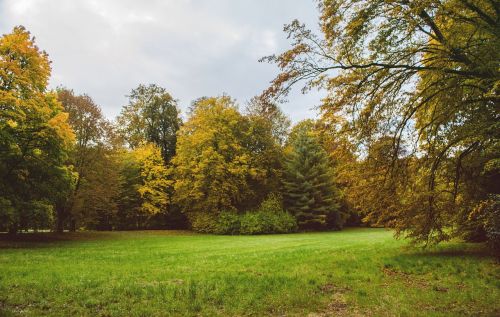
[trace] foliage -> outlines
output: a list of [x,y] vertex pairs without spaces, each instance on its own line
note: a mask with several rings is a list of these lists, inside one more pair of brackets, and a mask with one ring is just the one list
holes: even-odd
[[75,198],[75,203],[73,206],[72,215],[78,214],[81,218],[76,218],[78,222],[83,223],[86,228],[105,230],[112,230],[118,211],[118,205],[121,192],[123,189],[123,180],[120,172],[121,162],[118,161],[122,156],[113,149],[100,149],[101,153],[97,154],[99,158],[92,165],[92,169],[87,172],[81,182],[80,189]]
[[118,226],[122,228],[128,228],[131,226],[137,228],[143,228],[147,220],[152,216],[161,213],[167,213],[171,202],[169,194],[172,190],[173,183],[170,179],[171,171],[166,167],[162,157],[160,148],[150,142],[134,149],[130,152],[126,151],[122,153],[122,161],[121,176],[123,180],[122,190],[120,194],[118,215],[120,224]]
[[[392,158],[392,139],[389,137],[381,137],[380,139],[372,143],[368,149],[366,157],[351,165],[352,170],[351,179],[351,185],[347,191],[347,194],[352,203],[352,205],[363,218],[364,222],[372,225],[383,226],[391,226],[392,222],[397,220],[397,214],[400,210],[404,210],[402,198],[404,194],[405,185],[404,181],[408,178],[409,168],[404,160]],[[391,168],[397,169],[400,174],[398,178],[390,178]],[[393,162],[394,166],[390,167]]]
[[116,202],[120,184],[117,171],[117,166],[111,157],[114,155],[113,133],[112,126],[103,115],[100,107],[87,95],[77,95],[71,90],[64,88],[59,88],[57,92],[59,100],[63,106],[65,111],[69,114],[68,121],[75,133],[77,143],[70,153],[69,160],[77,174],[74,188],[69,194],[65,203],[59,206],[57,212],[58,217],[57,230],[62,233],[65,224],[69,224],[71,229],[93,223],[99,218],[116,213]]
[[264,177],[265,171],[260,167],[255,165],[247,142],[251,132],[248,121],[237,110],[235,103],[227,96],[202,99],[195,107],[191,116],[179,131],[177,153],[173,160],[175,180],[175,193],[174,200],[187,212],[200,212],[216,214],[221,210],[231,211],[237,209],[247,199],[252,196],[249,180]]
[[491,246],[497,253],[497,255],[500,255],[500,195],[496,194],[490,196],[489,199],[479,202],[477,206],[473,209],[469,216],[469,220],[476,222],[480,222],[485,231],[488,242]]
[[240,234],[249,235],[279,233],[288,233],[296,231],[297,225],[295,218],[287,212],[274,213],[270,213],[258,210],[254,212],[246,212],[241,216],[240,225]]
[[161,149],[153,144],[149,143],[136,149],[132,152],[135,160],[140,165],[140,174],[142,181],[137,190],[140,195],[142,202],[140,209],[144,214],[155,214],[165,210],[169,203],[169,198],[167,194],[173,182],[168,179],[169,172],[164,163],[161,153]]
[[[335,186],[328,156],[319,143],[318,139],[311,130],[307,124],[298,124],[292,133],[290,139],[291,143],[285,163],[285,168],[283,180],[285,208],[297,218],[298,225],[302,229],[320,229],[329,226],[337,228],[341,228],[345,220],[343,215],[340,214],[339,207],[339,202],[340,194]],[[329,218],[332,222],[328,223]]]
[[194,213],[190,214],[190,219],[191,229],[196,232],[203,233],[219,233],[219,227],[217,222],[218,220],[217,215],[210,213],[203,213]]
[[[498,169],[488,170],[499,159],[498,152],[498,101],[500,45],[498,4],[493,1],[380,1],[370,0],[358,1],[322,0],[319,6],[322,38],[314,34],[296,20],[285,27],[294,47],[281,54],[262,59],[277,64],[282,71],[263,94],[263,98],[281,98],[287,95],[294,83],[305,80],[304,91],[316,87],[325,87],[328,93],[321,106],[322,118],[328,128],[347,134],[361,152],[383,136],[392,137],[392,160],[403,159],[400,154],[411,156],[412,174],[406,185],[405,196],[399,198],[404,204],[395,216],[390,208],[378,220],[390,219],[399,234],[406,234],[415,240],[427,243],[445,240],[458,233],[446,231],[447,227],[462,228],[458,225],[467,219],[468,210],[489,193],[498,193]],[[400,176],[399,169],[392,169],[393,162],[389,162],[388,170],[393,178]],[[470,183],[481,185],[476,195],[471,194]],[[475,167],[478,174],[469,173]]]
[[284,145],[288,135],[289,129],[291,125],[290,119],[284,114],[277,104],[270,102],[269,101],[258,97],[254,97],[249,102],[246,107],[246,113],[251,117],[257,117],[261,118],[268,124],[271,131],[272,136],[279,145]]
[[253,177],[248,179],[250,191],[246,198],[242,203],[242,208],[247,210],[256,208],[260,202],[264,200],[269,193],[280,191],[283,168],[282,164],[284,155],[280,137],[275,135],[273,131],[274,124],[270,119],[263,115],[255,114],[250,114],[244,117],[249,124],[247,136],[243,141],[251,156],[251,162],[255,169],[261,171]]
[[[32,228],[36,231],[38,229],[49,228],[53,226],[55,216],[54,207],[51,203],[47,201],[40,200],[38,201],[33,201],[29,203],[24,210],[26,212],[22,216],[26,222],[23,225],[23,227],[28,228]],[[23,223],[23,221],[20,222]]]
[[217,216],[216,225],[216,229],[212,232],[214,233],[226,235],[234,235],[240,233],[240,228],[241,224],[240,215],[233,212],[222,212]]
[[270,194],[260,205],[258,209],[240,214],[229,211],[224,211],[216,214],[204,213],[199,213],[191,214],[191,221],[192,229],[201,233],[208,233],[228,235],[235,235],[240,234],[247,235],[296,232],[297,228],[297,224],[295,217],[284,211],[282,205],[281,198],[275,194]]
[[258,209],[254,212],[248,212],[242,216],[241,225],[241,234],[283,233],[295,232],[297,229],[297,222],[294,216],[285,211],[283,207],[283,201],[281,196],[272,192],[260,205]]
[[129,104],[124,107],[120,115],[117,119],[120,133],[128,145],[133,149],[147,142],[155,143],[161,150],[162,156],[165,163],[168,164],[175,154],[177,138],[176,134],[181,124],[176,100],[163,88],[153,84],[147,86],[141,85],[131,91],[129,98]]
[[[22,27],[15,27],[12,33],[4,35],[0,38],[0,199],[7,208],[3,213],[11,233],[21,228],[48,226],[55,206],[62,202],[66,193],[72,188],[75,175],[70,167],[64,165],[69,151],[74,141],[74,134],[67,121],[68,115],[64,113],[61,105],[57,100],[55,94],[47,91],[47,86],[50,74],[50,64],[47,54],[39,50],[29,32]],[[21,218],[32,211],[34,219],[27,221]]]

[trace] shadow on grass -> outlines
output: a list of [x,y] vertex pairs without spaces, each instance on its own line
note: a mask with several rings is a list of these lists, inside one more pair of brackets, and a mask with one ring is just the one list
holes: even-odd
[[53,232],[25,233],[18,233],[14,235],[4,233],[0,233],[0,249],[11,248],[22,248],[41,247],[45,245],[49,246],[55,243],[106,240],[112,240],[133,239],[138,237],[153,236],[183,236],[194,235],[193,232],[181,230],[142,230],[138,231],[89,231],[73,232],[57,233]]
[[463,243],[444,244],[426,248],[421,248],[413,246],[407,248],[405,253],[400,255],[409,258],[453,258],[457,257],[484,258],[492,258],[499,257],[484,243],[469,243],[461,242]]

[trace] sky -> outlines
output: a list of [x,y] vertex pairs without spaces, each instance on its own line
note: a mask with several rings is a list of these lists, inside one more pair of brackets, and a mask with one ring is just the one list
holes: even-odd
[[[0,34],[9,33],[15,25],[23,25],[35,36],[37,45],[48,53],[52,63],[51,88],[62,86],[73,89],[78,94],[87,93],[101,106],[105,115],[112,120],[127,102],[127,94],[140,84],[155,83],[167,89],[179,102],[181,109],[185,110],[192,101],[202,96],[217,96],[225,93],[235,98],[242,107],[252,97],[263,91],[278,72],[276,65],[257,62],[260,57],[285,51],[290,45],[282,26],[296,18],[314,30],[318,29],[318,13],[315,0],[0,0]],[[316,116],[315,106],[319,104],[321,92],[313,92],[303,95],[298,85],[281,109],[295,122]]]

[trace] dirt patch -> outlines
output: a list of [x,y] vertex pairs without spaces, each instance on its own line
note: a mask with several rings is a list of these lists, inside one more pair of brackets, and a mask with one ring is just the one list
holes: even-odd
[[336,285],[332,283],[328,283],[323,285],[319,287],[319,291],[324,294],[331,294],[330,300],[327,306],[322,310],[318,312],[310,313],[307,317],[318,317],[341,316],[362,316],[353,309],[349,305],[344,294],[351,290],[349,287],[345,287]]
[[[383,267],[382,270],[385,276],[386,276],[390,278],[400,280],[407,286],[412,287],[422,288],[427,288],[431,285],[425,280],[417,276],[390,268],[386,267]],[[388,284],[382,284],[382,286],[388,286]]]
[[322,293],[344,293],[351,290],[349,287],[343,287],[336,285],[332,283],[328,283],[326,284],[319,287],[321,288],[319,288]]

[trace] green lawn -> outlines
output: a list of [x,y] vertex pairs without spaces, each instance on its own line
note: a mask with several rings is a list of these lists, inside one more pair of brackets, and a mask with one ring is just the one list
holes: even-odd
[[90,233],[66,234],[63,239],[56,240],[51,235],[40,235],[44,242],[0,241],[0,316],[44,316],[112,316],[231,315],[323,316],[340,315],[409,316],[460,316],[467,315],[500,316],[500,267],[494,258],[487,256],[478,244],[448,243],[426,251],[411,247],[406,242],[393,239],[391,232],[381,229],[349,229],[340,232],[258,236],[211,236],[169,231]]

